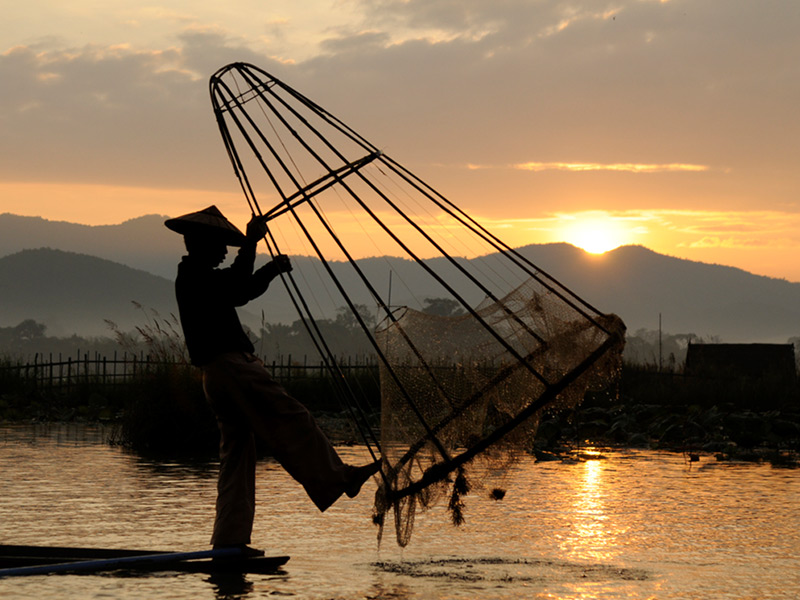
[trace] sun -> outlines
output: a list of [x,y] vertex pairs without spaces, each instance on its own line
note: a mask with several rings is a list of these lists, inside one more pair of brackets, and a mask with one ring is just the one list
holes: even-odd
[[572,217],[562,230],[563,240],[593,254],[601,254],[628,243],[629,233],[619,222],[610,217]]

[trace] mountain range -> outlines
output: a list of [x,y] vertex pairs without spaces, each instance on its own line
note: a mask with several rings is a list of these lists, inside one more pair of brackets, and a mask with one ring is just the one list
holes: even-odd
[[[177,262],[183,253],[181,238],[163,228],[164,216],[148,215],[118,225],[89,226],[4,214],[0,215],[0,327],[14,326],[26,318],[45,324],[49,335],[109,335],[106,319],[113,321],[124,331],[143,324],[151,310],[164,317],[176,312],[172,283]],[[603,312],[619,313],[631,334],[641,329],[657,330],[661,321],[664,332],[713,336],[727,342],[784,342],[800,333],[800,284],[753,274],[736,268],[697,262],[661,255],[641,246],[624,246],[601,255],[593,255],[568,244],[528,244],[517,251]],[[395,280],[392,305],[419,305],[420,299],[445,295],[415,274],[420,270],[412,261],[387,256],[360,260],[358,266],[384,290]],[[243,322],[256,329],[262,321],[288,323],[298,318],[285,292],[278,285],[240,312]],[[320,294],[314,298],[324,316],[333,317],[340,302]],[[313,273],[319,262],[312,257],[292,257],[298,271]],[[463,261],[471,268],[490,267],[495,257],[491,255]],[[334,262],[332,268],[341,275],[345,287],[349,286],[346,265]],[[438,258],[427,263],[435,270],[453,268]],[[367,294],[353,298],[358,304],[375,305]]]
[[0,258],[27,249],[48,248],[99,257],[169,279],[175,276],[176,257],[180,256],[183,250],[182,239],[163,226],[166,216],[148,215],[126,221],[121,224],[94,226],[47,220],[40,217],[27,217],[4,213],[0,217]]

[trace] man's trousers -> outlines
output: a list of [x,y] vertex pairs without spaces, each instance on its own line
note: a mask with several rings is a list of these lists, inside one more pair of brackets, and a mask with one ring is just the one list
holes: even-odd
[[216,415],[220,433],[220,466],[215,520],[212,545],[230,545],[250,543],[255,510],[255,471],[256,455],[254,434],[259,437],[273,456],[291,476],[301,484],[320,511],[326,510],[344,492],[351,467],[344,464],[307,409],[271,378],[261,361],[251,353],[224,353],[203,368],[203,385],[205,394]]

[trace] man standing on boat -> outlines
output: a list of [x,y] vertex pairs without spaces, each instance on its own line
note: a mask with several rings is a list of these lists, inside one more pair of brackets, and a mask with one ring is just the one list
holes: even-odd
[[[366,481],[379,470],[379,462],[353,468],[343,462],[306,408],[271,378],[261,361],[253,354],[254,347],[241,326],[236,309],[264,293],[274,278],[293,269],[289,258],[283,254],[254,271],[257,242],[266,234],[265,220],[253,216],[244,235],[213,205],[203,210],[167,220],[164,225],[183,236],[187,252],[178,267],[176,293],[181,323],[191,362],[202,369],[204,393],[216,415],[220,433],[220,467],[214,529],[211,542],[216,547],[242,546],[247,552],[261,553],[249,548],[255,509],[255,434],[263,440],[274,457],[304,488],[320,511],[324,511],[343,494],[353,498]],[[228,268],[218,268],[227,254],[227,246],[239,247],[237,257]]]

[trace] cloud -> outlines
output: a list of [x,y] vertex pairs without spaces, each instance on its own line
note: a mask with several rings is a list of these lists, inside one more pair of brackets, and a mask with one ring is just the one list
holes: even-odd
[[743,248],[764,247],[776,245],[781,246],[785,246],[785,241],[779,242],[773,239],[732,238],[732,237],[722,238],[718,236],[706,236],[699,240],[686,244],[680,244],[679,247],[686,247],[694,249],[719,248],[729,249],[738,248]]
[[[423,162],[458,162],[475,165],[524,164],[533,153],[551,169],[556,162],[591,165],[660,165],[718,165],[733,168],[769,168],[796,154],[788,135],[777,130],[790,116],[798,90],[797,78],[790,75],[785,59],[790,48],[800,51],[796,37],[780,19],[778,5],[766,11],[713,1],[702,5],[652,1],[595,2],[507,1],[366,0],[355,4],[364,12],[364,21],[335,41],[342,50],[368,32],[372,41],[380,41],[363,52],[335,53],[308,61],[298,72],[318,75],[321,90],[360,117],[370,131],[390,132],[375,142],[389,143]],[[758,82],[768,74],[775,96],[764,95]],[[765,40],[768,30],[775,31],[780,42]],[[782,16],[798,24],[795,9]]]
[[[700,3],[618,0],[614,2],[530,0],[343,0],[336,5],[340,21],[318,24],[304,47],[295,24],[303,21],[288,2],[273,13],[256,3],[235,4],[236,21],[204,19],[193,13],[124,13],[125,18],[159,17],[162,28],[175,27],[167,42],[89,43],[77,46],[51,37],[0,52],[0,75],[7,84],[0,99],[0,177],[6,179],[64,181],[162,187],[230,189],[231,175],[208,102],[207,77],[223,64],[240,60],[251,61],[285,80],[414,171],[443,177],[433,185],[463,192],[458,203],[480,207],[487,193],[502,193],[515,210],[540,197],[539,213],[569,194],[596,194],[596,201],[618,202],[620,189],[574,190],[563,184],[571,177],[584,183],[607,173],[704,173],[688,187],[649,189],[642,176],[626,194],[644,204],[659,204],[651,198],[708,198],[745,205],[796,200],[799,121],[794,118],[800,90],[795,58],[800,52],[800,9],[786,2],[743,3],[715,0]],[[259,25],[239,34],[242,15]],[[435,169],[440,165],[472,165],[472,171]]]
[[680,172],[699,172],[706,171],[710,168],[705,165],[682,164],[678,163],[658,164],[616,163],[611,164],[589,163],[551,163],[531,162],[515,165],[516,169],[537,171],[548,170],[562,170],[575,172],[598,171],[607,171],[641,173]]
[[700,249],[770,248],[793,249],[800,247],[800,213],[774,210],[734,211],[665,211],[653,214],[662,221],[663,226],[671,231],[676,238],[676,246],[681,248]]
[[480,0],[466,0],[459,2],[443,0],[364,0],[356,3],[364,10],[366,22],[374,26],[381,26],[401,32],[400,36],[411,37],[414,31],[418,37],[423,36],[452,38],[457,37],[475,40],[486,40],[488,44],[505,47],[536,38],[544,38],[558,33],[584,20],[611,18],[620,9],[610,6],[599,8],[596,2],[531,2],[523,0],[501,0],[490,3]]
[[264,65],[272,62],[232,43],[216,31],[191,29],[180,35],[180,46],[158,50],[146,50],[128,45],[100,46],[91,44],[76,48],[46,49],[21,45],[0,54],[0,78],[12,83],[0,101],[0,120],[4,134],[0,146],[3,158],[0,162],[0,177],[12,181],[53,181],[172,187],[220,187],[214,175],[226,170],[207,91],[207,76],[225,63],[220,60],[258,59]]
[[554,170],[575,172],[604,171],[640,173],[687,172],[699,172],[708,171],[709,167],[705,165],[687,164],[678,163],[658,164],[614,163],[610,164],[592,163],[539,162],[528,162],[511,166],[512,168],[525,171],[539,171]]
[[661,209],[657,210],[625,211],[612,213],[617,219],[625,219],[632,225],[640,225],[644,240],[667,240],[674,248],[695,249],[777,248],[792,249],[800,247],[800,213],[782,210],[685,210]]
[[321,46],[324,51],[331,54],[342,54],[380,51],[385,48],[391,37],[386,32],[370,31],[361,31],[354,35],[330,38],[322,42]]

